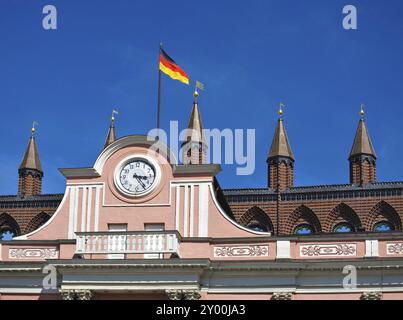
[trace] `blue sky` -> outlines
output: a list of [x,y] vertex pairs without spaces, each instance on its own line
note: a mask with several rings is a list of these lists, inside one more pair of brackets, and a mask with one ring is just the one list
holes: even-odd
[[[156,124],[158,44],[162,39],[165,49],[194,80],[199,79],[206,87],[200,98],[200,106],[205,128],[256,128],[256,170],[254,176],[235,176],[235,166],[225,166],[218,179],[223,187],[265,187],[267,183],[266,157],[275,128],[277,103],[286,102],[285,124],[296,159],[295,170],[295,185],[348,183],[348,157],[359,118],[358,114],[361,101],[366,104],[366,120],[378,157],[378,181],[403,180],[402,116],[403,86],[403,4],[401,0],[342,1],[336,0],[207,1],[59,0],[46,1],[2,0],[0,14],[0,106],[2,113],[0,132],[0,194],[14,194],[17,190],[17,170],[27,143],[32,120],[38,121],[37,141],[45,174],[43,192],[64,192],[64,179],[57,169],[61,167],[83,167],[92,165],[103,146],[112,107],[120,110],[116,128],[119,136],[137,133],[145,134]],[[193,88],[164,77],[162,96],[162,126],[168,128],[169,120],[178,120],[181,126],[185,127],[191,109]],[[48,3],[58,8],[58,31],[45,31],[42,27],[42,8]],[[349,3],[358,8],[358,30],[345,31],[342,27],[342,9]]]

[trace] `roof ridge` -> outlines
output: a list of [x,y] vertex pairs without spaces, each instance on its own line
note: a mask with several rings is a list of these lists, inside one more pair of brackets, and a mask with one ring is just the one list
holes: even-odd
[[[304,186],[300,186],[292,187],[285,191],[285,192],[290,191],[296,191],[306,189],[319,189],[323,188],[323,189],[331,187],[337,188],[338,187],[349,187],[353,188],[358,187],[357,185],[353,184],[330,184],[326,185]],[[223,189],[222,188],[223,192],[246,191],[263,191],[267,190],[268,192],[272,191],[268,188],[233,188],[229,189]],[[397,185],[403,185],[403,181],[386,181],[382,182],[378,182],[369,184],[368,185],[378,186]]]

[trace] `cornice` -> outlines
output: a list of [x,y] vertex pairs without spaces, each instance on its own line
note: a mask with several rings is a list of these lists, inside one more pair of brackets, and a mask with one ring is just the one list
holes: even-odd
[[[403,196],[403,182],[382,182],[380,183],[369,184],[362,186],[353,184],[337,185],[324,185],[300,187],[293,187],[281,192],[280,193],[281,201],[310,200],[342,199],[357,198]],[[230,204],[236,203],[273,201],[277,201],[278,194],[273,190],[268,188],[257,188],[255,189],[224,189],[223,192],[225,197]]]

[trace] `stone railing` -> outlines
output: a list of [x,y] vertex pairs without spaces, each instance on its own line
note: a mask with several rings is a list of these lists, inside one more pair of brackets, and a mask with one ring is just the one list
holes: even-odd
[[166,231],[132,232],[80,232],[76,233],[77,237],[76,250],[76,254],[155,254],[174,253],[179,254],[179,234],[175,231]]

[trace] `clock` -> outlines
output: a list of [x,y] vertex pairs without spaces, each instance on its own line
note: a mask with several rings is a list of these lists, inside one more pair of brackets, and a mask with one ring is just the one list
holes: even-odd
[[123,161],[117,168],[115,175],[115,183],[120,191],[127,195],[136,197],[145,195],[151,192],[157,185],[160,179],[160,173],[159,166],[151,159],[140,157],[131,157]]

